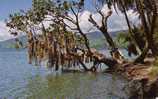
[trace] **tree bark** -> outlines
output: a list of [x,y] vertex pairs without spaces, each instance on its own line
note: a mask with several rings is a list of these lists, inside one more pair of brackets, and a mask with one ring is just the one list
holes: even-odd
[[136,0],[136,4],[138,11],[140,15],[141,20],[143,27],[146,39],[146,44],[143,50],[143,51],[140,56],[136,58],[135,63],[140,63],[144,62],[144,60],[149,50],[149,46],[150,46],[152,42],[149,41],[152,39],[150,39],[152,35],[149,33],[149,28],[147,23],[146,18],[144,14],[144,11],[140,0]]
[[[106,17],[101,11],[98,11],[98,12],[102,17],[102,26],[99,26],[95,20],[93,19],[92,15],[90,15],[90,19],[89,20],[94,26],[98,28],[98,30],[100,30],[105,38],[107,42],[111,48],[111,55],[113,58],[113,59],[117,60],[118,63],[122,62],[120,63],[124,62],[124,58],[119,51],[114,42],[112,38],[108,32],[107,29],[107,21],[110,16],[111,16],[112,12],[113,11],[109,12],[108,13]],[[114,56],[119,56],[117,58]]]
[[147,54],[149,50],[149,47],[147,42],[143,51],[140,56],[137,57],[134,61],[134,63],[144,63],[144,59],[145,59]]
[[142,50],[143,50],[142,47],[143,46],[140,46],[138,42],[140,41],[138,41],[140,38],[138,40],[137,36],[132,30],[129,19],[127,14],[126,9],[122,1],[122,0],[120,1],[122,2],[120,2],[123,9],[123,11],[127,24],[132,41],[133,39],[133,43],[134,43],[139,54],[141,54]]
[[125,61],[124,57],[122,56],[115,44],[112,38],[109,34],[106,28],[107,27],[101,27],[100,30],[106,39],[108,43],[111,48],[111,54],[113,59],[114,59],[119,63],[124,63]]
[[150,27],[151,25],[150,29],[151,37],[149,38],[149,42],[152,43],[148,45],[151,45],[149,47],[151,48],[153,55],[158,56],[158,48],[155,43],[155,41],[153,37],[153,35],[155,31],[157,19],[158,15],[157,17],[158,13],[157,15],[157,8],[155,0],[150,0],[151,2],[151,4],[153,12],[152,15],[153,13],[152,18],[151,24]]
[[152,19],[152,23],[150,24],[148,24],[145,14],[145,12],[142,5],[140,0],[136,0],[136,3],[138,11],[140,15],[141,20],[144,30],[146,38],[147,43],[148,41],[148,46],[150,50],[151,48],[152,53],[156,55],[158,54],[157,50],[158,50],[157,46],[155,46],[155,42],[153,38],[154,31],[156,26],[157,14],[157,9],[155,4],[156,4],[154,0],[152,0],[152,4],[151,2],[152,5],[150,5],[154,8],[151,9],[153,13]]

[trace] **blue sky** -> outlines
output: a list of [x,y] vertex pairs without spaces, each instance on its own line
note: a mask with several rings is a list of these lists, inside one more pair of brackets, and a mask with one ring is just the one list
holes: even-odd
[[9,17],[7,16],[11,13],[13,13],[19,11],[21,9],[26,10],[24,9],[29,9],[30,8],[32,4],[32,0],[0,0],[0,20],[3,20]]
[[[32,0],[0,0],[0,20],[3,20],[9,17],[7,16],[11,13],[13,13],[19,11],[21,9],[25,10],[31,8],[32,2]],[[86,0],[86,4],[85,2],[86,8],[93,8],[91,7],[92,5],[93,4],[89,4],[89,0]]]

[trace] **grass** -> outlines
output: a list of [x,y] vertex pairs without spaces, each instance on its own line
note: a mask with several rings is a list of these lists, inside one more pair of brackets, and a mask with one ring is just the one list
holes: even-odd
[[155,62],[153,64],[150,74],[151,76],[156,77],[158,76],[158,57]]

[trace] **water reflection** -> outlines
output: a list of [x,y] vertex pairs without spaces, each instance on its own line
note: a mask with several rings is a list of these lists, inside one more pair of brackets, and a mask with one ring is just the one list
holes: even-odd
[[32,66],[27,63],[26,51],[2,50],[0,50],[0,99],[4,97],[8,99],[128,99],[128,94],[124,89],[124,88],[127,83],[127,81],[117,75],[113,74],[101,74],[81,73],[66,73],[62,74],[58,73],[51,73],[47,70],[45,68],[37,67]]
[[53,76],[55,75],[50,74],[45,77],[39,76],[38,75],[28,80],[28,83],[25,90],[20,94],[24,96],[18,96],[17,98],[39,99],[127,99],[128,96],[127,96],[126,92],[123,91],[123,88],[127,82],[121,78],[120,77],[116,77],[110,74],[99,74],[81,73],[77,73],[71,74],[73,73],[68,73],[66,74],[59,75]]

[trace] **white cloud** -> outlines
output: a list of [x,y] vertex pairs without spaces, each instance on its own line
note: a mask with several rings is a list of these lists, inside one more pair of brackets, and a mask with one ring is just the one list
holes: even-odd
[[90,31],[91,29],[91,31],[95,31],[97,29],[93,27],[93,26],[88,20],[91,13],[92,12],[86,11],[84,11],[81,15],[79,21],[80,19],[80,23],[79,23],[82,30],[86,33]]
[[0,41],[3,41],[8,39],[15,38],[11,35],[10,34],[9,29],[10,28],[6,27],[5,22],[1,21],[0,22]]
[[[108,31],[116,31],[123,30],[127,30],[128,28],[125,18],[124,14],[122,14],[119,10],[117,11],[118,13],[115,12],[113,7],[113,14],[109,17],[108,22]],[[93,25],[88,21],[90,13],[91,14],[93,15],[93,17],[99,25],[100,27],[101,23],[101,16],[97,13],[91,13],[92,12],[85,10],[87,11],[82,11],[84,12],[80,13],[80,26],[82,30],[86,33],[89,32],[90,29],[92,28],[91,32],[92,31],[97,31],[97,29],[93,27]],[[139,23],[138,16],[139,15],[134,14],[132,10],[129,10],[127,13],[130,20],[130,23],[133,24],[137,24]],[[102,8],[102,12],[106,15],[106,14],[109,10],[106,5]],[[66,23],[68,24],[73,27],[75,26],[73,25],[69,22]],[[71,16],[73,18],[75,17],[71,14],[68,15]]]

